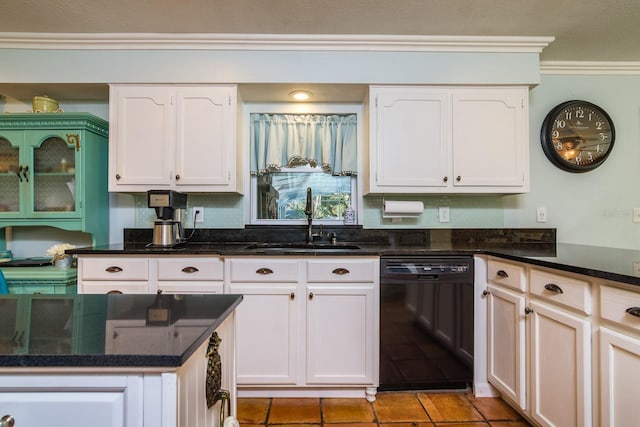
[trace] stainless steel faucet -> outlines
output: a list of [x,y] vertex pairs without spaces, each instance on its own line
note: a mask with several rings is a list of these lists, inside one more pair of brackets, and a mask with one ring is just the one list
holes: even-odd
[[308,224],[306,238],[306,243],[313,243],[313,235],[312,228],[313,216],[312,195],[312,191],[311,187],[307,187],[306,192],[306,201],[305,214],[307,217]]
[[313,233],[313,224],[312,226],[313,218],[313,213],[312,192],[311,188],[307,186],[306,201],[305,214],[307,217],[308,224],[306,236],[306,243],[310,244],[314,242],[314,238],[323,238],[322,223],[320,226],[320,233]]

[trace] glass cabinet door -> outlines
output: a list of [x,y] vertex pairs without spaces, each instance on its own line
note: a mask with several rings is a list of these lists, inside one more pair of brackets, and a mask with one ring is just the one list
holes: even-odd
[[23,179],[20,167],[20,151],[19,147],[22,141],[23,136],[23,132],[5,132],[0,135],[0,215],[7,212],[16,213],[20,212],[20,195],[21,183]]
[[61,132],[61,135],[45,136],[30,143],[38,143],[32,147],[33,162],[33,170],[30,174],[32,178],[32,211],[37,217],[37,213],[59,213],[65,216],[78,211],[78,204],[76,200],[76,155],[79,145],[75,143],[75,139],[80,137],[77,135]]

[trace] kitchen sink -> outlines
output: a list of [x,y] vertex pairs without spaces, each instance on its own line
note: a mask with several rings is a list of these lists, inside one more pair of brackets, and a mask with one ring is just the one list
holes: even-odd
[[357,245],[341,243],[262,243],[256,243],[243,248],[248,250],[271,251],[310,251],[325,250],[329,251],[348,250],[352,250],[361,249]]

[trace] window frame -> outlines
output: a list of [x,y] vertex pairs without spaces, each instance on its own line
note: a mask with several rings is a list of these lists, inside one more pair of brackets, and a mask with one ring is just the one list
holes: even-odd
[[[363,192],[362,172],[363,122],[363,105],[347,103],[343,104],[325,103],[247,103],[243,104],[242,124],[244,169],[244,176],[250,178],[244,180],[244,212],[245,224],[256,225],[307,225],[306,219],[297,220],[275,219],[257,219],[257,200],[255,200],[257,188],[257,176],[250,176],[250,115],[254,113],[289,114],[356,114],[357,118],[356,134],[357,142],[357,175],[351,177],[351,205],[355,212],[356,224],[361,224],[361,211]],[[335,225],[344,224],[342,220],[319,220],[314,220],[315,224]]]

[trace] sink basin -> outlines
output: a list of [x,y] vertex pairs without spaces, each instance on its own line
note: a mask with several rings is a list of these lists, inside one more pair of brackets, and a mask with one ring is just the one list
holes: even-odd
[[256,243],[243,248],[249,250],[274,251],[310,251],[325,250],[329,251],[346,250],[351,250],[360,249],[358,245],[338,243],[333,244],[329,243]]

